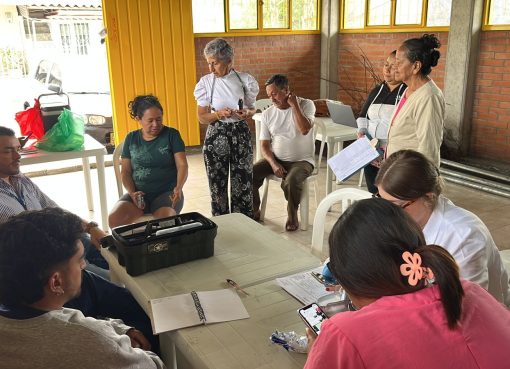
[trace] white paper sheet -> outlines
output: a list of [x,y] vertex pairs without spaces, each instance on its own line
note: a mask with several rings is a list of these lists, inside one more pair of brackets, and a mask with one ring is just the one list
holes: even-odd
[[339,181],[343,181],[348,178],[375,159],[379,157],[379,153],[377,151],[371,144],[367,137],[362,137],[351,144],[329,159],[328,160],[328,164]]
[[287,291],[287,292],[306,305],[317,301],[321,297],[331,293],[325,290],[325,286],[316,280],[310,273],[313,272],[322,273],[323,265],[314,269],[305,272],[299,273],[285,277],[276,279],[277,284]]
[[[153,328],[153,332],[156,334],[163,332],[203,324],[200,320],[192,298],[190,293],[185,294],[150,300],[153,318],[152,322]],[[249,315],[236,291],[232,289],[223,289],[221,290],[197,292],[198,296],[206,317],[206,324],[249,318]]]

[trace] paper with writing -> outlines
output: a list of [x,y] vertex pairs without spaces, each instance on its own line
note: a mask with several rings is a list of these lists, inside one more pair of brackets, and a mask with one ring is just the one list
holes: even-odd
[[329,159],[327,162],[339,181],[344,181],[372,161],[378,158],[379,154],[375,148],[371,144],[367,137],[362,137],[351,144]]
[[317,281],[311,274],[311,272],[321,272],[324,266],[321,266],[305,272],[299,273],[285,277],[276,279],[277,284],[279,285],[289,293],[305,305],[316,302],[320,297],[332,293],[325,290],[325,286]]

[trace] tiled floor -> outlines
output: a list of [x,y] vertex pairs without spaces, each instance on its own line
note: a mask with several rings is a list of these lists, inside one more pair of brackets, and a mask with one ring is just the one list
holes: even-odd
[[[453,184],[447,183],[446,195],[455,203],[477,214],[485,223],[490,230],[497,244],[500,249],[510,249],[510,199],[489,194],[472,189]],[[47,194],[61,206],[85,218],[100,221],[99,202],[99,196],[97,192],[97,173],[93,169],[92,174],[96,210],[92,212],[87,211],[87,206],[82,172],[73,172],[62,174],[33,177],[34,182]],[[209,191],[202,156],[197,150],[193,150],[188,156],[189,167],[189,176],[184,189],[185,201],[183,212],[197,211],[207,216],[211,216]],[[286,219],[286,204],[278,184],[273,182],[269,186],[269,199],[266,214],[265,225],[284,237],[297,242],[301,247],[309,247],[312,234],[312,225],[307,231],[285,232],[284,227]],[[108,208],[111,208],[118,198],[113,168],[109,165],[106,169]],[[325,196],[325,163],[320,170],[319,187],[319,200]],[[327,233],[338,217],[338,212],[334,210],[328,214],[326,229]],[[346,183],[335,187],[357,187],[359,176],[355,176]],[[313,217],[316,207],[312,190],[310,201],[310,223],[313,223]],[[21,170],[28,172],[42,169],[30,166]],[[79,161],[67,165],[80,165]]]

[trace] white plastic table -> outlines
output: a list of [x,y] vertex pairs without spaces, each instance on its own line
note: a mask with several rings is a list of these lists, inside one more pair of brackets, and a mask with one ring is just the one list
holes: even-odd
[[106,192],[104,157],[107,152],[104,146],[89,135],[85,134],[84,149],[77,151],[55,152],[50,152],[39,149],[37,152],[29,154],[23,154],[20,160],[22,165],[38,164],[57,161],[82,158],[83,168],[86,190],[88,209],[94,211],[91,181],[89,157],[95,156],[96,160],[98,177],[98,183],[100,199],[100,205],[103,230],[107,230],[108,226],[107,222],[108,214]]
[[226,278],[234,279],[250,296],[240,295],[250,315],[249,319],[189,328],[160,334],[162,357],[169,368],[177,357],[177,368],[216,368],[287,369],[302,368],[306,355],[291,355],[282,348],[270,343],[268,338],[275,329],[290,330],[300,328],[304,333],[304,326],[295,311],[302,305],[274,283],[274,279],[314,268],[320,265],[320,260],[306,250],[242,214],[235,213],[211,218],[218,226],[214,256],[154,271],[135,277],[128,275],[124,267],[120,266],[115,252],[103,249],[102,254],[109,263],[112,280],[122,283],[130,290],[136,300],[152,319],[149,300],[193,291],[204,291],[227,288]]
[[[335,154],[335,147],[338,143],[339,147],[338,150],[343,149],[343,145],[345,141],[353,140],[357,139],[357,129],[349,126],[335,123],[328,117],[316,117],[315,120],[324,122],[326,130],[326,137],[322,137],[320,133],[317,134],[316,139],[327,142],[327,160]],[[258,113],[253,116],[255,122],[256,148],[256,154],[255,156],[257,161],[261,159],[260,145],[259,138],[262,113]],[[326,163],[327,168],[326,175],[326,195],[332,192],[332,182],[333,180],[332,171]]]

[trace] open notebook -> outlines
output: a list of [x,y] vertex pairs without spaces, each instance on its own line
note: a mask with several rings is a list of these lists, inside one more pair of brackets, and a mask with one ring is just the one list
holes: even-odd
[[232,289],[223,289],[221,290],[198,292],[193,291],[190,293],[150,300],[153,318],[152,323],[153,333],[158,334],[164,332],[202,324],[222,322],[249,318],[249,315],[236,291]]

